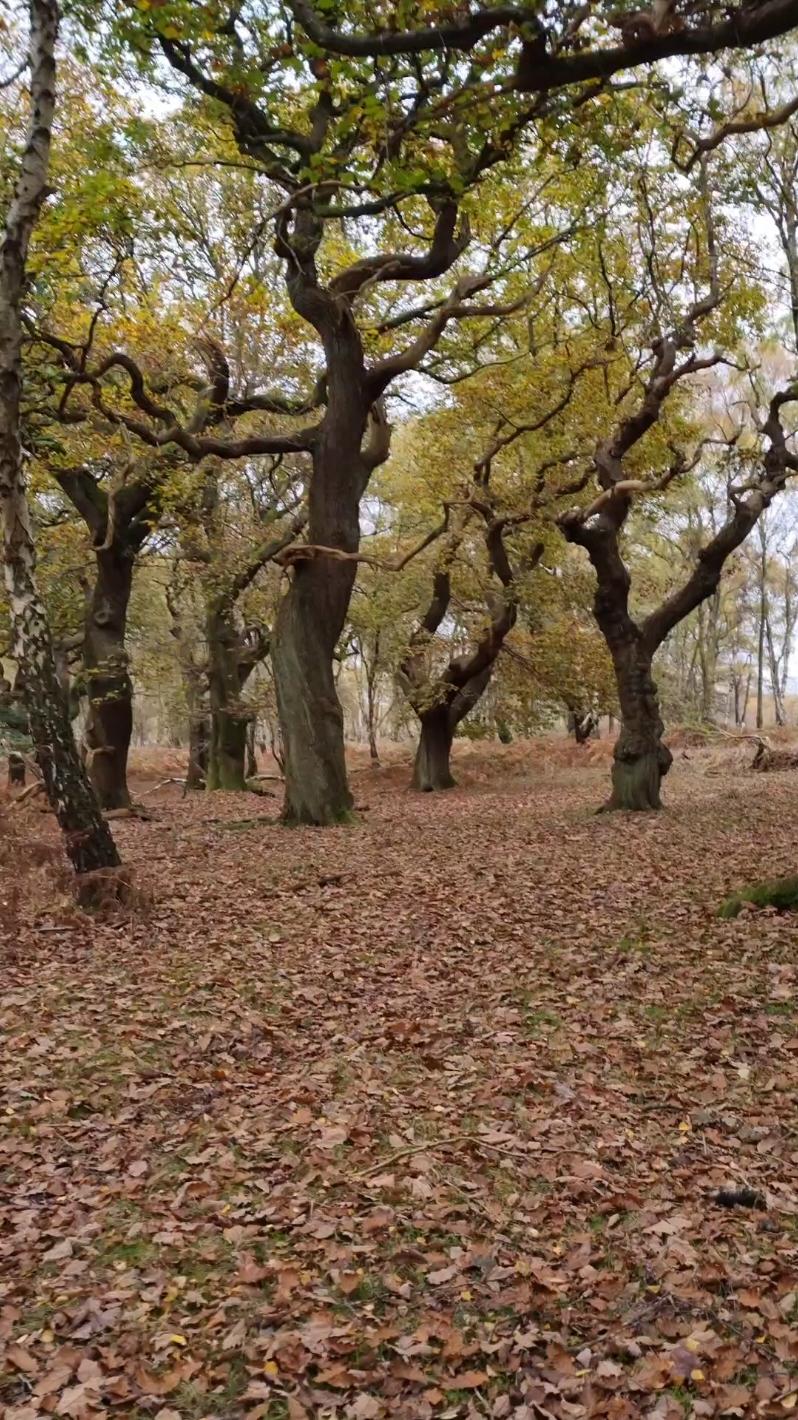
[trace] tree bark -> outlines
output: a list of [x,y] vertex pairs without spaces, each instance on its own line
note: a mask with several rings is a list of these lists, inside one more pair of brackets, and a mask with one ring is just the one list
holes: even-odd
[[242,682],[239,637],[232,620],[232,612],[225,602],[210,605],[207,616],[208,676],[211,727],[206,784],[208,790],[246,790],[246,746],[248,725],[251,715],[241,701]]
[[246,789],[245,761],[246,749],[247,721],[239,713],[217,708],[212,711],[211,728],[206,785],[208,790],[221,790],[242,791]]
[[441,791],[455,787],[456,783],[450,769],[450,758],[455,728],[450,723],[449,706],[436,706],[420,715],[421,732],[415,758],[412,783],[413,789],[425,792]]
[[[620,712],[620,731],[614,747],[611,794],[603,810],[655,810],[661,808],[660,785],[673,760],[662,740],[663,727],[652,669],[653,654],[663,638],[657,627],[651,627],[652,617],[646,624],[649,634],[632,619],[628,606],[631,577],[619,549],[619,530],[627,513],[623,505],[602,513],[591,526],[585,528],[576,517],[568,517],[560,522],[569,540],[581,543],[587,550],[596,573],[594,615],[608,647],[614,666]],[[662,617],[665,613],[662,607],[653,615]]]
[[[448,789],[457,786],[449,766],[454,736],[457,727],[476,705],[490,682],[495,660],[494,656],[461,686],[443,683],[443,688],[448,692],[446,700],[424,710],[416,709],[421,725],[421,732],[415,760],[412,787],[425,792]],[[498,656],[498,643],[494,651]]]
[[[334,681],[333,656],[345,622],[357,570],[357,562],[323,555],[295,562],[289,571],[290,585],[279,606],[271,654],[285,759],[285,798],[282,818],[287,824],[332,825],[352,818],[353,800],[347,780],[342,712]],[[359,506],[373,466],[361,449],[368,417],[368,404],[363,395],[364,378],[362,348],[348,312],[341,312],[340,325],[334,332],[324,327],[329,376],[328,406],[313,453],[313,468],[308,497],[308,542],[356,554],[360,539]]]
[[377,740],[377,686],[380,646],[380,632],[378,628],[374,635],[373,658],[364,657],[366,678],[366,695],[367,731],[370,759],[373,767],[379,767],[379,752]]
[[15,751],[8,752],[7,769],[7,781],[9,789],[21,787],[24,787],[26,780],[26,766],[24,758],[21,754]]
[[187,791],[205,789],[207,779],[210,738],[210,718],[198,706],[194,709],[189,708],[189,762],[187,771],[186,786]]
[[258,766],[256,748],[256,720],[254,714],[247,723],[246,731],[245,779],[254,778],[258,773]]
[[127,782],[127,766],[133,721],[132,709],[133,691],[125,643],[128,607],[131,593],[134,555],[124,543],[114,542],[111,547],[96,549],[96,576],[85,622],[84,659],[89,708],[84,737],[87,751],[87,765],[92,786],[103,809],[127,808],[131,803]]
[[588,709],[571,702],[568,706],[567,716],[568,730],[573,735],[577,745],[582,745],[590,739],[598,725],[598,714],[592,709]]
[[6,586],[9,594],[15,658],[23,669],[25,696],[31,734],[49,802],[56,814],[68,854],[78,874],[118,867],[119,859],[114,842],[80,763],[56,670],[50,631],[35,582],[35,549],[23,478],[20,432],[21,375],[21,306],[29,239],[45,195],[55,98],[55,50],[59,17],[56,0],[30,0],[31,113],[26,144],[0,242],[0,506],[3,517]]
[[272,659],[285,763],[285,796],[283,818],[286,823],[326,826],[346,821],[352,816],[353,800],[347,781],[342,712],[333,675],[333,652],[343,626],[357,564],[327,561],[296,565],[291,587],[279,606]]
[[660,713],[656,686],[652,677],[651,658],[638,638],[629,638],[610,646],[615,669],[621,713],[621,729],[615,745],[612,775],[612,792],[606,810],[622,809],[638,811],[655,810],[661,807],[660,788],[662,779],[672,764],[672,755],[661,739],[664,728]]
[[782,727],[786,724],[786,716],[780,688],[779,666],[775,646],[769,608],[765,620],[765,630],[770,672],[775,722],[777,726]]

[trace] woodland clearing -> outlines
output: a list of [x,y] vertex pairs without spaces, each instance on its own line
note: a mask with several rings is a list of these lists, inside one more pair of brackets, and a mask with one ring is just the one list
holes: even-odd
[[[756,911],[722,922],[717,906],[733,886],[795,868],[789,824],[798,810],[797,775],[744,773],[741,750],[677,750],[663,815],[593,814],[607,775],[603,742],[584,755],[556,741],[504,749],[457,745],[461,788],[433,797],[403,792],[408,765],[354,775],[360,823],[330,831],[275,826],[275,800],[235,794],[184,797],[173,784],[146,795],[154,817],[113,824],[116,838],[150,904],[142,914],[92,921],[53,889],[53,864],[34,867],[0,928],[3,955],[0,1390],[7,1420],[104,1415],[166,1420],[376,1417],[786,1416],[798,1407],[798,1055],[794,918]],[[12,817],[18,838],[56,831],[32,808]],[[762,1207],[720,1207],[717,1190],[747,1187]],[[164,754],[139,763],[154,783],[176,769]]]

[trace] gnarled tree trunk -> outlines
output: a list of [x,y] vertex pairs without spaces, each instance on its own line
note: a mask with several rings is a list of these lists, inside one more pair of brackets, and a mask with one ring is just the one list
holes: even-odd
[[241,700],[243,681],[240,665],[240,647],[238,634],[232,620],[232,613],[226,604],[212,604],[207,616],[208,675],[211,728],[206,785],[209,790],[246,790],[246,752],[247,730],[251,715]]
[[97,549],[95,582],[87,611],[83,652],[88,696],[88,715],[84,735],[87,752],[87,765],[92,785],[102,807],[107,810],[130,807],[130,796],[127,783],[127,764],[132,731],[132,686],[125,643],[128,607],[132,588],[133,554],[124,543],[114,542],[110,547]]
[[445,700],[427,709],[415,709],[420,721],[421,731],[414,764],[412,787],[423,792],[432,792],[456,787],[456,781],[451,771],[450,761],[454,737],[457,727],[476,705],[489,684],[500,642],[496,641],[492,659],[475,674],[470,676],[459,688],[454,684],[443,682],[443,689],[447,692]]
[[412,787],[417,790],[428,792],[443,790],[455,787],[456,782],[450,770],[450,758],[455,728],[450,723],[449,705],[441,705],[424,712],[419,715],[421,730],[414,763]]
[[[289,824],[332,825],[350,819],[354,805],[346,774],[343,716],[334,681],[333,656],[346,619],[356,573],[356,561],[322,554],[294,562],[287,574],[291,582],[279,605],[272,651],[272,662],[285,759],[285,798],[282,819]],[[329,381],[328,404],[313,452],[313,471],[308,494],[308,540],[311,545],[333,548],[345,554],[357,554],[360,538],[359,505],[376,459],[388,453],[385,439],[373,456],[361,448],[370,409],[364,394],[363,352],[349,312],[342,310],[334,327],[329,326],[329,314],[321,324],[328,360]]]
[[[279,608],[275,631],[272,660],[285,761],[285,798],[283,817],[288,824],[312,824],[324,826],[346,821],[352,814],[353,802],[347,779],[344,745],[343,716],[334,681],[333,654],[344,623],[355,574],[355,563],[326,560],[295,564],[292,574],[292,583]],[[338,534],[354,551],[359,536],[356,507],[353,522],[358,531]]]
[[654,810],[661,808],[660,785],[672,762],[672,755],[661,739],[664,728],[660,713],[656,686],[652,677],[651,658],[639,639],[633,637],[611,647],[616,674],[621,714],[621,729],[615,745],[612,775],[612,793],[606,809]]

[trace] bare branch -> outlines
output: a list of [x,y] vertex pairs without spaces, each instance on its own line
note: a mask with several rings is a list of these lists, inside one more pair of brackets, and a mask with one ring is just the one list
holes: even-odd
[[[703,156],[719,147],[728,137],[776,128],[787,122],[798,110],[798,95],[775,110],[759,110],[749,116],[731,119],[716,127],[712,134],[704,138],[697,138],[680,131],[674,139],[671,151],[672,159],[677,168],[687,175]],[[693,145],[692,151],[686,160],[680,159],[679,152],[682,143],[688,136]]]

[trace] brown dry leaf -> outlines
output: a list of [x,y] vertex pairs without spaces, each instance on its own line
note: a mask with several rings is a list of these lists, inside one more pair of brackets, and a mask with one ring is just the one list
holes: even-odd
[[[338,831],[284,833],[265,806],[230,794],[189,796],[173,785],[152,794],[156,817],[115,823],[125,858],[152,892],[153,910],[112,926],[83,919],[51,892],[18,911],[12,944],[1,912],[0,1085],[3,1089],[0,1344],[9,1416],[37,1420],[65,1400],[85,1420],[99,1412],[179,1414],[185,1382],[216,1415],[239,1362],[253,1390],[245,1405],[265,1420],[279,1395],[293,1420],[375,1404],[410,1420],[445,1411],[450,1384],[498,1420],[674,1417],[678,1382],[698,1415],[794,1414],[795,1173],[798,1162],[798,1053],[794,1050],[795,918],[754,913],[724,923],[716,907],[733,885],[795,868],[783,825],[798,816],[798,775],[746,776],[730,751],[691,746],[668,775],[666,816],[593,815],[609,771],[609,741],[577,749],[552,735],[504,747],[457,742],[458,787],[449,795],[408,795],[409,748],[390,748],[379,776],[367,769],[369,816]],[[767,1210],[718,1207],[715,1194],[743,1179],[766,1196]],[[134,780],[148,795],[164,769],[161,751],[134,751]],[[58,848],[48,819],[36,830]]]
[[73,1255],[73,1246],[70,1239],[63,1239],[45,1252],[42,1260],[46,1262],[60,1261],[69,1258]]
[[426,1279],[429,1284],[434,1287],[442,1285],[451,1280],[458,1275],[460,1269],[458,1265],[453,1265],[448,1267],[432,1271],[428,1273]]
[[345,1414],[353,1420],[376,1420],[385,1413],[385,1406],[375,1397],[366,1393],[361,1393],[351,1405],[347,1406]]
[[288,1415],[288,1420],[310,1420],[309,1413],[303,1405],[293,1396],[286,1397],[286,1403]]
[[446,1381],[447,1388],[454,1389],[475,1389],[487,1384],[490,1378],[487,1372],[478,1370],[469,1370],[458,1374]]
[[35,1393],[40,1397],[50,1395],[62,1389],[70,1381],[73,1371],[72,1365],[65,1366],[56,1366],[37,1380],[34,1386]]
[[34,1374],[39,1370],[38,1362],[25,1348],[17,1344],[12,1344],[5,1348],[5,1358],[8,1363],[17,1369],[29,1374]]

